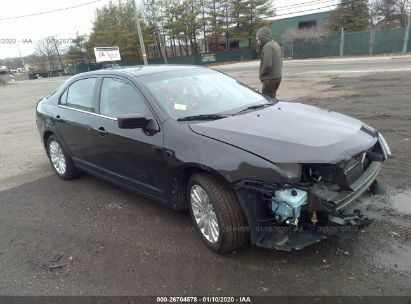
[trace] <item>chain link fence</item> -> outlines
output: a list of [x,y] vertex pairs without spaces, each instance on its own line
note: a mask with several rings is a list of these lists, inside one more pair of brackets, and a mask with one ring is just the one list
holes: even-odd
[[[381,29],[370,31],[346,33],[327,35],[311,38],[302,38],[290,40],[283,40],[281,44],[284,57],[297,59],[345,56],[372,55],[386,53],[398,53],[402,51],[405,35],[405,28],[397,28],[395,29]],[[168,64],[183,64],[200,65],[213,63],[234,61],[253,60],[257,58],[256,50],[251,49],[237,51],[203,55],[196,55],[182,56],[167,58]],[[100,63],[92,63],[70,66],[70,74],[75,74],[86,71],[100,69],[104,65]],[[134,61],[123,61],[117,63],[122,66],[137,65],[143,65],[143,60],[138,60]],[[149,59],[149,64],[164,64],[164,59]],[[407,51],[411,52],[411,38],[408,41]]]
[[[362,32],[356,32],[336,34],[311,38],[305,38],[290,40],[283,40],[282,45],[284,57],[298,59],[342,56],[372,55],[386,53],[397,53],[402,52],[405,38],[405,28],[396,28],[394,29],[378,29]],[[407,51],[411,52],[411,39],[408,39]]]

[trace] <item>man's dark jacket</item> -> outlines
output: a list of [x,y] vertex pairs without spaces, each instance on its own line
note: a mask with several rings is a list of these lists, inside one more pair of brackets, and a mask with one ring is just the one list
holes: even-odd
[[282,54],[281,47],[276,42],[272,40],[272,35],[271,30],[267,27],[263,27],[257,32],[257,36],[263,45],[261,53],[260,69],[259,76],[261,81],[265,80],[280,79],[282,78]]

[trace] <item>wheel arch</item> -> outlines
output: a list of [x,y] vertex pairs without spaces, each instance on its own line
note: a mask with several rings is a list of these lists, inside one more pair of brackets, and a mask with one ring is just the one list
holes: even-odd
[[43,143],[44,147],[46,150],[47,156],[48,154],[47,143],[48,139],[51,135],[55,135],[54,134],[52,131],[48,130],[44,132],[43,137]]
[[173,180],[173,185],[172,189],[173,197],[173,203],[176,208],[181,209],[187,209],[188,205],[188,201],[186,195],[187,188],[186,188],[189,178],[193,175],[199,173],[205,173],[221,181],[225,185],[233,192],[233,188],[231,182],[224,177],[221,173],[214,169],[204,165],[196,163],[190,163],[184,165],[177,169],[177,172]]
[[68,147],[66,143],[58,134],[58,133],[48,129],[43,134],[43,143],[46,150],[47,155],[48,155],[47,142],[50,136],[54,136],[60,143],[60,144],[67,152],[67,153],[71,154],[71,150]]

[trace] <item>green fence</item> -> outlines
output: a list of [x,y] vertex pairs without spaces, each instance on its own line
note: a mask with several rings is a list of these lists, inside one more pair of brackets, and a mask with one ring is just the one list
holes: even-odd
[[299,58],[314,58],[321,57],[338,56],[340,48],[340,37],[335,35],[325,36],[318,39],[300,39],[292,41],[292,54],[286,57]]
[[[256,50],[242,50],[238,51],[212,54],[181,56],[167,58],[168,64],[195,65],[201,65],[213,63],[235,61],[252,60],[257,58]],[[70,68],[70,74],[74,75],[79,73],[96,70],[103,68],[103,63],[91,63],[89,64],[83,64],[72,66]],[[128,66],[143,65],[143,61],[139,60],[129,61],[124,60],[115,63],[121,66]],[[148,62],[150,64],[165,64],[164,59],[160,58],[155,59],[149,59]]]
[[[375,44],[374,51],[376,54],[380,53],[401,52],[403,47],[404,40],[404,36],[405,28],[400,28],[398,29],[392,29],[380,30],[375,32]],[[409,41],[408,51],[411,51],[410,45],[410,41]]]
[[[371,33],[369,32],[355,32],[353,33],[345,33],[344,38],[344,45],[343,54],[344,56],[363,55],[367,55],[369,54],[370,42],[370,37]],[[340,42],[340,35],[338,35],[338,39]]]
[[[344,41],[342,53],[345,56],[363,55],[389,53],[395,53],[402,52],[405,28],[397,28],[395,29],[380,29],[374,31],[374,41],[371,31],[347,33],[344,34]],[[298,39],[291,41],[283,41],[283,46],[286,46],[285,51],[285,57],[290,57],[298,59],[309,58],[314,58],[340,56],[341,38],[341,34],[332,34],[334,35],[323,36],[319,38],[303,39]],[[411,52],[411,37],[408,42],[408,52]]]

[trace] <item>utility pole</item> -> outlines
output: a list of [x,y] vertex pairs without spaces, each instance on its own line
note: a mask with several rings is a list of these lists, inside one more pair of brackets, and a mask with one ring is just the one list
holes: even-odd
[[143,59],[144,65],[148,65],[144,42],[140,25],[140,21],[139,21],[137,9],[136,5],[135,0],[131,0],[133,5],[135,17],[135,21],[138,35],[139,41]]
[[20,49],[18,44],[16,44],[17,48],[19,52],[20,57],[23,65],[24,70],[26,70],[25,61],[24,63],[24,58],[22,57]]
[[409,33],[411,20],[411,4],[408,0],[407,2],[408,10],[407,15],[408,19],[407,26],[405,30],[404,38],[404,42],[403,46],[402,53],[406,53],[407,51],[409,37]]
[[369,50],[369,55],[372,56],[374,51],[375,37],[375,30],[374,26],[372,26],[370,32]]
[[340,46],[340,57],[343,57],[344,55],[344,29],[345,28],[341,27],[341,31]]
[[58,49],[55,38],[55,36],[54,36],[52,37],[51,37],[53,41],[55,47],[59,60],[60,64],[64,74],[65,74],[64,66],[63,65]]

